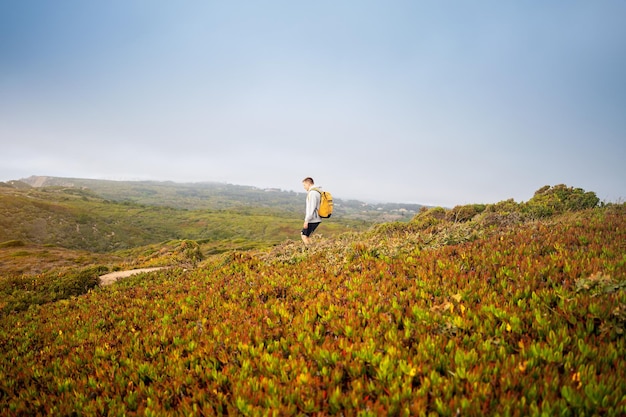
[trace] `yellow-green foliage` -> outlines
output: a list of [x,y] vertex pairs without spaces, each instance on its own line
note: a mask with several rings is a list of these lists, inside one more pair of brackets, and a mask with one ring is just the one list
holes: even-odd
[[421,225],[417,222],[377,227],[367,234],[349,234],[335,239],[319,238],[308,252],[292,241],[264,253],[232,252],[205,260],[194,270],[175,268],[126,279],[80,297],[29,309],[0,320],[0,407],[3,415],[444,415],[602,415],[626,415],[626,205],[612,205],[533,222],[481,224],[479,220]]
[[166,266],[195,267],[204,257],[198,242],[189,240],[176,241],[166,242],[158,245],[154,245],[148,248],[144,248],[144,253],[137,257],[135,262],[135,266],[145,267],[160,266]]
[[446,218],[446,209],[439,207],[435,207],[431,208],[423,207],[420,211],[411,221],[417,225],[421,227],[425,227],[435,225],[439,223]]
[[573,212],[597,207],[600,201],[594,192],[586,192],[580,188],[569,187],[561,184],[552,187],[547,185],[536,191],[533,197],[527,202],[517,203],[512,199],[505,200],[494,204],[476,204],[460,205],[450,209],[445,209],[441,207],[428,208],[424,207],[411,221],[415,226],[424,228],[448,222],[459,223],[474,221],[484,226],[520,224],[521,221],[548,217],[567,212]]

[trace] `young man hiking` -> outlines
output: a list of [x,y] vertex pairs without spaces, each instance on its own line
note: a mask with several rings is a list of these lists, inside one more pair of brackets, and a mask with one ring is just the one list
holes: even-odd
[[303,226],[301,233],[301,238],[307,248],[311,244],[310,236],[319,225],[322,220],[318,213],[321,199],[321,193],[314,189],[314,181],[311,177],[307,177],[302,182],[304,188],[307,192],[305,214]]

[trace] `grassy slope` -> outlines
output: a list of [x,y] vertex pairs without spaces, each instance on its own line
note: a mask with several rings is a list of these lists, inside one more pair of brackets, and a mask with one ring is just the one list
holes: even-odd
[[182,414],[260,414],[270,410],[282,415],[308,413],[450,415],[558,415],[624,415],[626,411],[626,247],[626,206],[620,205],[563,215],[545,221],[514,224],[469,222],[461,224],[388,224],[366,233],[316,239],[317,248],[303,254],[298,244],[287,242],[264,253],[232,252],[208,259],[192,271],[177,269],[135,277],[71,300],[31,308],[25,313],[1,318],[0,409],[7,414],[120,414],[157,415],[167,412]]
[[56,271],[72,269],[101,264],[120,264],[124,261],[122,257],[108,254],[100,254],[82,250],[73,250],[50,246],[27,244],[21,241],[8,241],[0,244],[0,276],[5,277],[9,276],[32,275],[42,274],[48,271]]
[[[145,181],[116,181],[47,177],[32,177],[24,181],[11,182],[15,187],[30,188],[26,183],[66,189],[87,190],[107,200],[153,206],[162,206],[193,210],[230,210],[245,207],[278,208],[289,216],[302,214],[305,192],[298,193],[291,191],[265,190],[254,187],[220,183],[184,183]],[[342,199],[340,195],[334,195],[335,207],[339,218],[351,220],[363,220],[369,222],[376,222],[409,219],[423,206],[417,204],[384,203],[370,204],[359,201]]]
[[[301,224],[301,213],[290,212],[283,209],[246,206],[224,210],[211,209],[195,210],[174,207],[145,205],[132,202],[116,202],[104,199],[90,190],[55,187],[44,189],[0,187],[0,243],[16,240],[29,244],[58,246],[63,248],[101,253],[128,249],[176,239],[189,239],[202,241],[207,254],[226,250],[265,247],[292,237],[297,238]],[[344,219],[338,216],[324,225],[323,232],[332,235],[355,229],[362,229],[371,222]]]

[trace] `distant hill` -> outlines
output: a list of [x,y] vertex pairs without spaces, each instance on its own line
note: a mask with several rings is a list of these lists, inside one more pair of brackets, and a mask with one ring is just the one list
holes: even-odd
[[[74,188],[91,191],[102,198],[113,201],[123,201],[146,205],[166,206],[191,210],[198,209],[207,209],[220,210],[247,207],[268,207],[300,215],[304,205],[304,193],[274,189],[263,189],[255,187],[214,182],[184,183],[149,181],[122,181],[67,178],[44,176],[33,176],[15,181],[8,183],[19,188],[21,182],[36,188],[47,187],[55,187]],[[347,200],[334,196],[335,210],[335,217],[365,220],[375,222],[402,220],[408,220],[419,211],[422,205],[418,204],[387,203],[373,204],[351,199]]]
[[[46,177],[31,177],[0,184],[0,242],[17,241],[27,244],[48,245],[70,249],[103,252],[119,251],[176,239],[188,239],[200,242],[205,252],[212,253],[233,249],[247,249],[275,244],[290,238],[297,239],[301,222],[304,194],[277,190],[264,190],[252,187],[214,183],[180,184],[169,182],[149,182],[115,181]],[[330,236],[349,231],[363,230],[375,223],[387,221],[408,221],[415,214],[416,206],[402,206],[394,205],[370,206],[360,202],[337,200],[334,217],[326,223],[320,232]]]

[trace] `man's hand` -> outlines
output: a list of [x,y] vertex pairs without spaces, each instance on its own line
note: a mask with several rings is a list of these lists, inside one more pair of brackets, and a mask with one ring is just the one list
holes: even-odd
[[304,222],[303,225],[303,229],[308,229],[308,222]]

